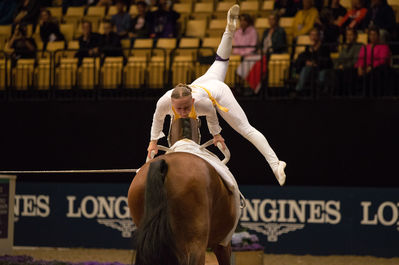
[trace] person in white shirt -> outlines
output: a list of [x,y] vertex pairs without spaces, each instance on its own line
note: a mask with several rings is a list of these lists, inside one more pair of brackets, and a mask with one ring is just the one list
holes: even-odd
[[216,110],[230,126],[253,144],[266,159],[273,171],[280,185],[285,183],[286,176],[284,170],[286,166],[285,162],[279,160],[266,139],[263,134],[250,125],[248,119],[229,88],[224,82],[228,66],[228,62],[232,49],[232,40],[236,29],[239,12],[239,5],[234,5],[229,10],[227,16],[227,25],[220,44],[217,50],[216,60],[211,66],[205,74],[197,79],[191,85],[179,84],[173,89],[168,91],[158,100],[152,123],[151,134],[151,140],[147,149],[149,158],[158,152],[157,140],[165,136],[162,131],[165,117],[169,114],[173,119],[184,118],[192,118],[196,119],[199,116],[206,116],[208,127],[210,132],[214,138],[214,144],[220,143],[225,147],[223,138],[220,134],[221,130],[218,120]]

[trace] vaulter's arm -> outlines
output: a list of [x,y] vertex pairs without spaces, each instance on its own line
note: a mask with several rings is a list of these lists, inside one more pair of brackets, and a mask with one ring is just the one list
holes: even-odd
[[216,146],[219,141],[222,145],[223,149],[225,148],[225,142],[223,138],[220,133],[221,133],[221,127],[220,127],[218,119],[216,110],[212,103],[209,101],[201,101],[196,104],[198,109],[205,112],[208,128],[213,137],[214,143]]
[[153,118],[151,129],[150,142],[147,150],[148,152],[148,157],[150,158],[152,150],[153,152],[154,150],[154,154],[158,154],[157,140],[165,136],[163,132],[163,127],[165,118],[169,111],[170,107],[170,96],[164,95],[157,101],[156,108],[154,113]]

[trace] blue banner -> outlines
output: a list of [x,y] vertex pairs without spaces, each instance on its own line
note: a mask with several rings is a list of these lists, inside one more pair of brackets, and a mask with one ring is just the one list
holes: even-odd
[[[341,254],[371,255],[388,257],[399,256],[399,189],[300,187],[240,186],[241,190],[246,198],[246,207],[242,212],[239,224],[258,236],[267,253],[316,254],[324,255]],[[132,248],[132,236],[136,228],[131,220],[127,204],[127,193],[130,184],[92,183],[77,184],[69,183],[24,183],[17,183],[15,201],[15,245],[29,246],[77,247],[123,248],[128,249]]]

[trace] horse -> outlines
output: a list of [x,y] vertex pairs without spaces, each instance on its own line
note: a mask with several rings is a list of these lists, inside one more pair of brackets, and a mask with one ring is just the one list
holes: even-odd
[[235,226],[235,221],[238,214],[233,194],[227,187],[213,166],[203,159],[191,153],[173,152],[156,157],[142,166],[132,181],[128,193],[128,204],[133,221],[137,225],[136,238],[136,258],[135,265],[205,265],[206,248],[211,248],[216,255],[219,265],[230,265],[231,247],[230,242],[225,246],[220,244]]

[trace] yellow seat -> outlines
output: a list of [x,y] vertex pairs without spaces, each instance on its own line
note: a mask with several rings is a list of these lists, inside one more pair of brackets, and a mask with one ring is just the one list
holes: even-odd
[[196,19],[205,19],[209,20],[212,14],[214,9],[213,2],[196,2],[194,5],[194,9],[192,15],[193,18]]
[[47,51],[52,52],[59,50],[64,50],[65,48],[65,42],[63,41],[56,41],[54,42],[48,42],[47,47],[46,46]]
[[102,83],[102,87],[106,89],[114,89],[120,87],[122,84],[122,79],[123,61],[123,57],[106,57],[103,65],[101,71]]
[[210,22],[209,27],[207,30],[207,34],[209,37],[213,37],[222,36],[223,33],[226,27],[226,19],[212,19]]
[[135,56],[133,57],[129,57],[126,65],[124,69],[124,73],[125,87],[128,88],[139,88],[145,85],[145,79],[147,63],[147,57],[145,56]]
[[270,28],[270,26],[268,18],[265,18],[261,17],[256,19],[254,27],[256,28],[259,38],[262,38],[264,30],[268,28]]
[[0,60],[0,90],[5,90],[6,86],[6,80],[8,86],[10,83],[10,77],[9,75],[11,67],[11,61],[9,60],[6,68],[6,62],[5,58],[1,59]]
[[11,37],[12,27],[11,25],[0,25],[0,36],[5,36],[7,38]]
[[84,18],[84,8],[83,6],[81,7],[69,7],[66,12],[65,17],[64,15],[63,20],[67,23],[71,23],[75,26],[77,25],[78,21]]
[[106,17],[110,19],[112,16],[118,13],[117,7],[114,5],[113,5],[109,7]]
[[290,56],[287,52],[287,54],[272,54],[269,59],[268,66],[268,86],[271,87],[282,87],[284,86],[284,82],[288,77],[288,73],[290,65]]
[[50,58],[43,58],[45,59],[41,59],[38,61],[38,65],[35,71],[36,79],[36,84],[37,89],[42,90],[47,90],[50,88],[52,72],[51,69],[51,65]]
[[105,16],[106,8],[105,6],[92,6],[88,7],[86,16],[89,16],[103,18]]
[[[174,38],[159,38],[156,44],[156,48],[160,49],[164,49],[166,52],[166,60],[167,58],[166,66],[169,67],[169,57],[172,49],[175,49],[177,44],[177,40]],[[156,50],[155,48],[153,55],[156,56],[163,56],[164,54],[164,52],[160,50]]]
[[241,56],[239,55],[231,55],[229,61],[229,66],[226,75],[225,82],[228,86],[233,87],[236,83],[236,75],[237,69],[241,62]]
[[[347,9],[351,9],[352,7],[352,0],[340,0],[340,4]],[[393,4],[390,4],[390,1],[395,1],[393,0],[388,0],[388,4],[391,5]]]
[[260,17],[268,17],[272,12],[273,14],[274,8],[274,1],[267,0],[262,3],[260,12],[258,13],[262,16]]
[[165,83],[166,77],[166,65],[165,58],[161,56],[155,56],[150,59],[150,61],[148,67],[148,86],[151,88],[163,88]]
[[50,11],[52,16],[57,18],[59,22],[60,21],[62,20],[63,13],[62,12],[62,7],[46,7],[46,9]]
[[56,69],[55,83],[58,89],[71,89],[71,88],[76,86],[77,75],[78,63],[78,58],[61,58],[60,63],[60,64]]
[[367,33],[359,33],[357,39],[357,41],[365,45],[367,45],[368,41],[368,37]]
[[129,14],[134,17],[135,16],[138,14],[138,10],[136,5],[131,5],[129,9]]
[[181,14],[188,14],[192,13],[192,3],[190,2],[188,3],[175,3],[173,6],[173,10]]
[[130,52],[131,44],[131,40],[129,39],[122,39],[121,42],[122,50],[125,57],[128,57]]
[[64,35],[65,39],[65,40],[69,41],[73,40],[74,36],[74,32],[75,26],[74,24],[61,24],[60,26],[60,30],[63,35]]
[[256,15],[259,11],[259,2],[257,1],[250,0],[248,1],[242,1],[240,5],[240,13],[246,13],[252,15]]
[[134,42],[132,51],[131,52],[132,55],[137,56],[144,56],[149,57],[151,53],[153,45],[153,39],[136,39]]
[[201,19],[197,20],[188,20],[186,27],[185,37],[199,37],[201,38],[205,36],[207,24],[207,20],[205,19]]
[[188,84],[192,82],[194,77],[194,69],[193,64],[194,58],[191,56],[183,55],[179,55],[181,56],[176,56],[173,58],[172,69],[173,69],[172,76],[172,84],[173,86],[179,83],[183,83]]
[[19,59],[16,66],[13,70],[13,76],[14,86],[16,90],[26,90],[33,85],[34,75],[34,66],[35,60],[33,59]]
[[100,63],[99,58],[83,58],[82,63],[82,64],[79,68],[78,72],[79,80],[78,78],[79,83],[79,87],[83,89],[92,89],[96,86],[98,85],[98,75]]
[[197,49],[199,48],[200,40],[199,38],[181,38],[179,42],[179,45],[177,50],[176,51],[176,55],[189,55],[195,58],[196,56]]
[[208,38],[203,38],[202,47],[218,48],[217,47],[219,46],[221,39],[220,37],[206,37]]
[[296,59],[300,53],[304,51],[307,48],[305,47],[312,44],[310,39],[309,35],[300,35],[299,37],[298,35],[297,42],[295,48],[294,60],[295,59]]

